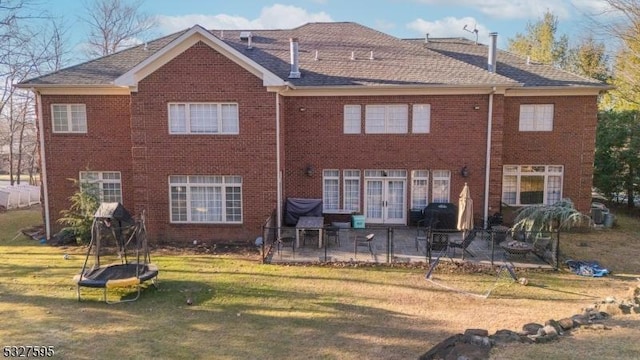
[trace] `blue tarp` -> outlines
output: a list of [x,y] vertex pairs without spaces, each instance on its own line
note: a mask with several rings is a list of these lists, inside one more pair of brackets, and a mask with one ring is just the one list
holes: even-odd
[[572,272],[576,273],[577,275],[595,277],[601,277],[609,274],[608,269],[604,268],[596,261],[585,261],[571,260],[567,260],[566,263]]

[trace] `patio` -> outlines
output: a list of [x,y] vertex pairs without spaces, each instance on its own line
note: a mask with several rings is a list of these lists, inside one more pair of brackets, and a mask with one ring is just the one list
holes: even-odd
[[[278,246],[274,236],[267,236],[268,240],[265,244],[265,262],[276,264],[280,263],[329,262],[352,262],[388,264],[393,263],[427,263],[441,255],[441,260],[450,261],[467,261],[485,265],[499,266],[509,261],[516,267],[528,268],[555,269],[554,261],[544,260],[533,252],[527,252],[523,254],[509,254],[499,245],[503,240],[490,241],[497,236],[505,236],[503,232],[480,230],[467,249],[474,257],[460,249],[434,249],[428,254],[425,240],[415,241],[419,230],[415,227],[403,227],[368,227],[364,229],[339,229],[338,234],[339,241],[324,238],[322,247],[318,247],[318,232],[307,234],[300,247],[295,247],[286,242]],[[367,246],[358,246],[357,253],[354,249],[354,240],[356,236],[362,237],[368,234],[376,235],[371,243],[371,253]],[[280,239],[295,239],[295,228],[283,227],[281,231]],[[462,242],[462,232],[451,232],[446,234],[451,242]],[[507,234],[503,241],[510,241],[514,240]],[[275,228],[267,233],[276,233]],[[434,234],[445,234],[445,232],[434,232]]]

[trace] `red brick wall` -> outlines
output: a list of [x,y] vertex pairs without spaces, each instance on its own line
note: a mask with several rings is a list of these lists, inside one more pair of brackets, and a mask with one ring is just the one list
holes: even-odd
[[[138,92],[132,95],[132,129],[136,212],[146,208],[150,238],[163,242],[178,241],[253,241],[260,233],[261,226],[276,206],[275,120],[276,116],[275,94],[266,92],[261,80],[203,43],[197,43],[150,75],[139,83]],[[242,175],[243,224],[235,225],[209,224],[170,224],[168,179],[169,175]],[[240,135],[168,135],[168,102],[238,102],[240,128]]]
[[[484,179],[488,101],[488,95],[464,96],[318,97],[288,97],[285,105],[287,122],[285,131],[286,147],[285,197],[322,198],[322,169],[406,169],[409,177],[411,169],[451,170],[451,201],[457,203],[459,194],[465,181],[469,184],[475,204],[476,217],[481,216],[484,199]],[[364,134],[364,106],[368,104],[431,104],[431,128],[429,134]],[[343,107],[349,105],[362,105],[362,134],[343,134]],[[316,170],[312,177],[306,176],[304,169],[311,164]],[[468,166],[469,178],[463,178],[459,172],[464,165]],[[409,187],[407,197],[407,211],[410,206]],[[496,116],[501,116],[500,112],[495,112]],[[409,106],[409,118],[412,111]],[[306,109],[301,113],[300,108]]]
[[[571,199],[579,210],[586,213],[590,209],[596,127],[597,123],[597,98],[593,96],[568,96],[564,97],[509,97],[505,98],[504,155],[504,164],[527,165],[564,165],[563,196]],[[554,104],[553,132],[518,132],[520,104]]]
[[[69,208],[70,203],[68,199],[77,189],[69,179],[79,179],[79,172],[87,170],[96,171],[120,171],[122,176],[123,203],[125,207],[133,207],[133,196],[131,162],[130,117],[130,96],[58,96],[42,95],[42,105],[47,171],[47,182],[52,231],[52,235],[61,229],[62,225],[57,223],[61,210]],[[77,104],[86,104],[87,120],[87,134],[64,134],[52,132],[51,104]]]

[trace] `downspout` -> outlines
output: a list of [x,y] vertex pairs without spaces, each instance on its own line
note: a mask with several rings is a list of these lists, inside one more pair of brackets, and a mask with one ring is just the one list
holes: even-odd
[[484,201],[484,217],[485,229],[488,225],[489,209],[489,197],[490,177],[491,169],[490,171],[491,161],[491,152],[492,130],[493,101],[495,90],[494,86],[489,94],[488,116],[487,133],[486,151],[485,170],[485,178]]
[[46,239],[50,239],[51,235],[51,230],[49,208],[48,188],[46,158],[45,155],[44,124],[43,119],[41,94],[36,90],[32,88],[31,90],[36,94],[37,113],[39,132],[40,159],[41,175],[41,184],[43,191],[44,213],[45,231]]
[[279,103],[280,97],[280,93],[276,92],[276,135],[276,163],[277,185],[276,221],[277,221],[276,225],[278,230],[277,235],[278,239],[280,236],[280,227],[282,223],[282,183],[281,164],[280,123],[280,107]]

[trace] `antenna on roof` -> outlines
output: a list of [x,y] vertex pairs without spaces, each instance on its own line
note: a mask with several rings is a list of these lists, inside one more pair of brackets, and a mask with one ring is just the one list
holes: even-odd
[[468,32],[471,33],[475,34],[475,43],[477,46],[478,42],[478,29],[477,29],[475,24],[474,23],[474,28],[475,29],[471,30],[468,29],[466,23],[463,28],[463,30]]

